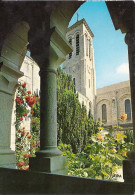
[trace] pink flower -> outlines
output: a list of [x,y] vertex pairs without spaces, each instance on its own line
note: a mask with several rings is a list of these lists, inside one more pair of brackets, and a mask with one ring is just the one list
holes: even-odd
[[20,167],[25,165],[25,163],[24,162],[20,162],[16,165],[20,166]]
[[118,150],[114,149],[113,148],[112,153],[116,153],[117,151]]
[[104,141],[104,137],[100,134],[98,132],[97,137],[100,141]]

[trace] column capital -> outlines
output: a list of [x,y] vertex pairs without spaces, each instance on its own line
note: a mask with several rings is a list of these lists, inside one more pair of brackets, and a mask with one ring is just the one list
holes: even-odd
[[36,31],[34,28],[29,30],[28,37],[29,42],[28,49],[30,49],[32,58],[35,60],[41,69],[45,67],[45,66],[52,67],[55,69],[66,59],[66,55],[72,52],[71,46],[66,39],[62,34],[57,28],[58,27],[51,27],[53,28],[48,28],[45,30],[37,28]]
[[56,68],[46,67],[44,68],[40,68],[39,75],[42,76],[43,76],[49,72],[52,72],[57,75],[57,70],[54,69]]
[[28,49],[30,49],[31,54],[32,58],[36,61],[39,66],[42,67],[44,65],[49,63],[49,58],[50,54],[49,56],[50,48],[50,42],[51,36],[55,29],[56,28],[47,29],[49,30],[44,31],[41,29],[37,28],[36,30],[34,29],[30,29],[29,33],[28,34],[28,38],[29,42]]

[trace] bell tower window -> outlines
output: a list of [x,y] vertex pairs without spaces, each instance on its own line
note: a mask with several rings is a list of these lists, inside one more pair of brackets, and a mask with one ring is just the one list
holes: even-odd
[[89,41],[89,59],[90,57],[90,39]]
[[73,78],[73,82],[75,86],[75,78]]
[[79,41],[79,34],[77,34],[76,37],[76,55],[79,55],[80,50]]
[[86,56],[88,56],[88,46],[87,35],[85,35],[85,40],[86,52]]
[[[69,42],[69,44],[72,45],[72,39],[70,37]],[[72,53],[73,52],[69,53],[69,60],[72,56]]]

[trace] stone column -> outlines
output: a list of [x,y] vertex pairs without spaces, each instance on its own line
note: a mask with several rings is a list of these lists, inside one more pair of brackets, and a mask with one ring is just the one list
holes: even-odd
[[125,181],[130,182],[135,182],[135,33],[127,33],[125,39],[126,44],[127,42],[128,48],[129,65],[130,79],[131,97],[132,107],[132,111],[133,129],[133,137],[134,143],[133,150],[132,150],[127,153],[128,159],[123,161],[123,176]]
[[40,146],[40,151],[35,154],[40,157],[57,156],[61,155],[61,153],[59,149],[57,147],[57,96],[56,92],[57,86],[57,79],[56,77],[57,73],[55,69],[55,67],[47,67],[42,70],[42,67],[40,70],[40,88],[41,92],[40,97],[41,98],[40,105],[40,142],[41,148]]
[[57,93],[56,95],[57,84],[56,71],[54,67],[49,67],[49,66],[43,69],[41,67],[40,70],[40,149],[36,154],[36,158],[30,158],[30,170],[34,171],[38,171],[54,173],[65,174],[67,173],[66,161],[66,157],[61,156],[62,152],[58,149],[57,144]]
[[[29,36],[29,40],[30,44],[29,46],[31,53],[31,55],[35,61],[36,61],[40,68],[40,97],[41,98],[40,105],[40,150],[36,153],[36,157],[30,158],[30,170],[33,171],[47,172],[51,173],[66,174],[67,172],[67,164],[66,157],[62,156],[60,151],[57,146],[57,75],[57,68],[61,63],[64,59],[64,55],[60,52],[62,51],[61,46],[63,50],[70,47],[66,45],[65,40],[63,40],[57,29],[53,29],[47,30],[45,32],[40,29],[40,33],[41,37],[38,37],[34,42],[31,38],[31,30]],[[39,47],[39,43],[38,38],[39,38],[41,47]],[[57,41],[61,39],[61,42]],[[60,45],[57,48],[56,45]],[[68,51],[71,52],[71,49]],[[37,50],[34,49],[37,48]]]
[[3,64],[0,70],[0,166],[2,167],[15,168],[16,166],[16,158],[15,151],[12,151],[11,148],[11,123],[12,113],[14,98],[15,90],[18,83],[18,77],[22,76],[23,74],[18,70],[12,69],[12,67],[7,66],[4,64]]

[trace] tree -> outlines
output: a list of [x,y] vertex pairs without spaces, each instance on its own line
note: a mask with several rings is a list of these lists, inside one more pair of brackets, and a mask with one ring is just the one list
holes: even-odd
[[88,137],[90,137],[94,129],[95,125],[94,121],[93,123],[93,118],[91,114],[87,115],[87,111],[86,108],[83,103],[81,104],[79,101],[75,86],[70,75],[66,75],[61,69],[62,68],[58,68],[57,89],[57,118],[58,126],[57,124],[58,134],[58,144],[62,142],[62,143],[71,145],[73,152],[78,153],[76,152],[81,152],[84,147],[87,143]]

